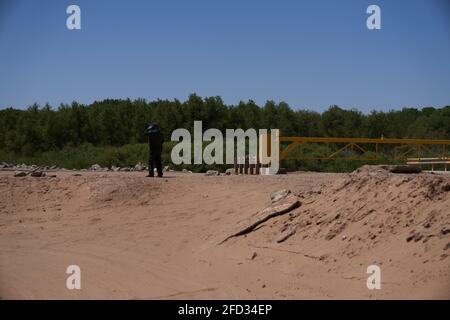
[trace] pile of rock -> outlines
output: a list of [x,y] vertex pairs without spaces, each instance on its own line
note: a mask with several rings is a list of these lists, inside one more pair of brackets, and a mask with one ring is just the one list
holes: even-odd
[[101,167],[99,164],[96,164],[92,165],[89,169],[89,171],[96,171],[100,172],[109,171],[109,168],[105,167]]
[[234,168],[227,168],[224,173],[220,173],[219,171],[215,170],[210,170],[206,171],[205,175],[208,176],[220,176],[220,175],[224,176],[228,176],[236,174]]
[[33,170],[30,174],[30,176],[35,177],[42,177],[46,176],[46,173],[44,171],[36,170],[34,172]]
[[[133,166],[120,167],[114,165],[110,167],[103,167],[97,163],[92,165],[86,169],[74,169],[60,168],[55,165],[51,166],[43,166],[20,164],[16,165],[3,162],[0,165],[0,169],[15,171],[15,176],[19,177],[28,176],[26,175],[34,176],[44,176],[46,171],[63,171],[102,172],[141,172],[149,169],[147,166],[140,162]],[[217,170],[207,170],[205,173],[206,176],[217,176],[234,175],[235,173],[234,168],[230,168],[222,173]],[[170,166],[166,166],[163,168],[163,172],[172,172],[177,171],[170,168]],[[187,169],[182,169],[181,172],[186,173],[194,173]],[[31,172],[37,172],[32,175]]]
[[121,168],[119,167],[117,167],[113,165],[111,168],[111,171],[116,172],[120,171]]
[[111,168],[106,167],[102,167],[98,164],[93,165],[88,169],[89,171],[104,172],[110,171],[115,172],[122,172],[139,171],[143,171],[147,169],[147,167],[141,163],[137,163],[134,167],[123,167],[111,166]]
[[228,168],[227,170],[226,168],[225,175],[231,175],[235,174],[235,170],[232,168]]
[[35,170],[31,171],[17,171],[14,173],[14,177],[24,177],[28,175],[32,177],[42,177],[46,176],[46,173],[44,171],[40,170]]
[[137,163],[139,164],[136,164],[133,171],[142,171],[146,170],[146,166],[141,163]]
[[36,170],[38,168],[37,165],[29,165],[23,164],[19,164],[12,167],[17,170]]
[[14,177],[23,177],[28,175],[28,172],[22,171],[16,171],[14,175]]
[[0,165],[0,169],[7,168],[13,168],[14,166],[13,164],[9,164],[5,162],[2,162]]
[[219,171],[215,170],[210,170],[206,171],[205,175],[208,176],[218,176],[220,175]]

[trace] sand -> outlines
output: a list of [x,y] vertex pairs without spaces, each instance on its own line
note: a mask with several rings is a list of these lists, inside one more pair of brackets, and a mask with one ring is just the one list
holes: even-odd
[[[55,172],[56,177],[14,177],[12,172],[0,172],[0,299],[356,299],[450,299],[450,176],[427,174],[393,174],[381,168],[362,167],[357,173],[343,174],[301,172],[275,176],[206,176],[202,174],[167,172],[165,178],[146,178],[143,172],[78,172]],[[271,204],[270,193],[287,188],[300,202],[300,207],[267,220],[249,232],[221,242],[229,232]],[[81,290],[67,290],[66,285],[66,267],[77,264],[81,269]],[[369,290],[366,285],[368,266],[374,264],[381,268],[381,290]]]

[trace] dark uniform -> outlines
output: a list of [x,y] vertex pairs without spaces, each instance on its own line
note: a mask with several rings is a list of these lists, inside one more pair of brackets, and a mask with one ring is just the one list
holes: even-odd
[[161,156],[164,139],[162,132],[157,124],[150,124],[145,132],[148,136],[149,152],[148,168],[149,172],[148,176],[153,177],[154,175],[154,168],[156,167],[158,173],[158,177],[163,177],[162,167]]

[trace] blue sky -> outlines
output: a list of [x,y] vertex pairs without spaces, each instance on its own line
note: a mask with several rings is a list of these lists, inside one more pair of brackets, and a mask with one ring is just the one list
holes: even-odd
[[[365,0],[266,1],[262,0],[185,0],[181,1],[97,0],[0,0],[0,108],[11,107],[24,108],[34,103],[57,105],[74,101],[88,103],[106,98],[185,99],[193,91],[202,96],[220,96],[230,105],[249,98],[262,105],[267,99],[288,102],[292,107],[321,111],[334,104],[347,108],[357,108],[363,111],[397,109],[404,107],[442,106],[450,104],[450,0],[397,0],[393,1]],[[66,7],[74,3],[81,7],[82,30],[69,31],[66,27]],[[366,9],[371,3],[381,6],[382,30],[371,31],[366,28]]]

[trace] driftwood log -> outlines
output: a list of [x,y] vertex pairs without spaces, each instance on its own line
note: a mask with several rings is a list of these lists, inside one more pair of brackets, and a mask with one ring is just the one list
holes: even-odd
[[297,208],[301,205],[300,201],[298,197],[290,193],[281,199],[273,203],[267,207],[248,218],[238,223],[234,230],[228,233],[228,234],[219,244],[223,243],[231,238],[243,235],[249,233],[261,224],[274,217],[282,215],[287,213]]

